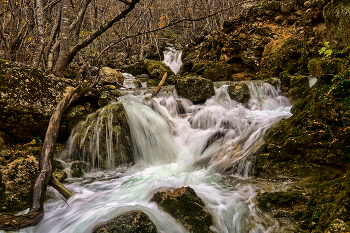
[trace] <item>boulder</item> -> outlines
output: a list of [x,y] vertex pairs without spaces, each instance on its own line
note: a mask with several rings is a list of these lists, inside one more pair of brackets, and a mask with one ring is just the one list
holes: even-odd
[[181,78],[176,80],[175,87],[178,94],[182,97],[188,99],[194,103],[202,103],[215,94],[213,83],[211,80],[206,79],[199,76],[188,76],[190,77]]
[[73,88],[68,86],[64,80],[51,76],[45,76],[42,72],[33,69],[27,66],[12,62],[0,60],[0,130],[5,132],[11,136],[16,142],[30,142],[32,138],[40,137],[44,139],[47,126],[52,113],[56,106],[62,98],[65,92]]
[[329,3],[324,7],[323,16],[325,20],[327,28],[327,32],[330,43],[333,47],[344,48],[350,45],[349,40],[350,42],[350,5],[349,1],[335,0],[330,1],[325,1]]
[[73,177],[77,177],[79,178],[84,176],[84,173],[89,172],[91,169],[91,167],[89,163],[83,162],[73,162],[71,166],[71,170],[70,172],[72,176]]
[[113,168],[131,163],[134,161],[133,156],[131,139],[129,126],[126,119],[124,107],[122,103],[114,103],[108,105],[101,109],[97,110],[94,114],[90,114],[87,119],[76,126],[72,132],[72,140],[70,140],[68,147],[71,148],[68,158],[89,162],[93,168]]
[[316,77],[320,77],[326,74],[326,62],[320,59],[314,58],[315,59],[311,59],[308,63],[308,69],[310,73],[310,75]]
[[236,101],[244,104],[249,102],[250,96],[250,92],[249,88],[247,84],[242,82],[237,82],[239,83],[234,83],[229,85],[227,90],[230,97],[232,99]]
[[101,84],[106,83],[110,84],[114,84],[118,85],[118,83],[122,85],[124,81],[124,76],[119,72],[111,68],[107,67],[104,67],[100,69],[99,73],[99,77],[101,78],[99,82]]
[[20,157],[16,159],[4,166],[0,166],[0,212],[4,212],[11,213],[29,208],[31,201],[32,192],[32,188],[35,182],[37,176],[38,170],[38,162],[36,158],[32,156],[28,156],[24,157]]
[[149,219],[147,215],[141,211],[130,211],[111,220],[106,223],[103,224],[98,226],[93,229],[93,233],[117,233],[115,232],[122,233],[157,233],[157,229],[153,222]]
[[209,228],[213,223],[213,218],[209,212],[204,209],[205,205],[203,201],[199,198],[193,189],[189,187],[183,187],[174,190],[173,192],[169,191],[155,193],[151,201],[155,202],[165,210],[168,213],[181,222],[189,232],[197,233],[202,232],[214,232]]
[[[53,174],[57,179],[59,182],[63,182],[64,180],[68,178],[68,175],[66,171],[58,170],[53,170]],[[76,175],[78,173],[73,174]],[[73,176],[75,177],[77,176]]]
[[143,65],[144,70],[146,70],[150,78],[153,79],[157,80],[159,82],[163,77],[165,73],[167,73],[169,78],[170,75],[174,75],[174,73],[170,68],[169,66],[160,61],[149,60],[145,60],[144,64]]

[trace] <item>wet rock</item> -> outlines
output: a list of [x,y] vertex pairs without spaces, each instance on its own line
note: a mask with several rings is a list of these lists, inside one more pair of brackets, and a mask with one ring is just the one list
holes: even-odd
[[103,107],[109,104],[112,100],[116,100],[113,95],[109,92],[111,91],[103,91],[100,96],[98,101],[98,105],[101,107]]
[[140,74],[142,75],[137,75],[136,78],[137,79],[141,82],[147,82],[148,78],[149,80],[149,75],[145,74]]
[[73,148],[72,153],[70,158],[76,160],[83,160],[89,162],[93,167],[106,168],[111,168],[133,163],[133,158],[132,145],[129,126],[126,119],[125,110],[122,103],[113,103],[115,104],[110,104],[99,110],[96,113],[89,115],[87,119],[75,127],[72,133],[74,140],[72,141],[73,145],[69,145]]
[[64,170],[66,167],[66,165],[63,161],[55,159],[52,161],[52,168],[55,169],[60,170]]
[[157,80],[159,82],[163,77],[166,72],[169,75],[167,76],[174,75],[173,71],[167,65],[160,61],[149,60],[145,60],[143,66],[150,78],[153,79]]
[[149,219],[147,215],[141,211],[130,211],[109,221],[106,223],[98,226],[93,229],[93,233],[148,233],[157,233],[157,229],[153,222]]
[[242,82],[238,82],[240,83],[234,83],[229,85],[228,88],[228,93],[231,99],[233,99],[236,101],[244,104],[249,102],[250,97],[250,93],[249,88],[247,84]]
[[124,80],[124,76],[119,72],[111,68],[107,67],[103,67],[99,72],[99,75],[101,79],[99,83],[103,83],[114,84],[118,85],[118,83],[121,84],[123,84]]
[[70,172],[72,176],[73,177],[77,177],[79,178],[84,176],[84,173],[89,172],[91,169],[91,167],[89,163],[83,162],[73,162],[71,166],[71,170]]
[[213,219],[210,213],[204,210],[205,205],[203,201],[198,197],[193,189],[189,187],[183,187],[174,190],[173,192],[169,191],[161,192],[156,192],[151,200],[155,202],[160,206],[167,212],[180,221],[185,227],[189,232],[197,233],[202,232],[214,232],[209,228],[213,223]]
[[53,175],[56,177],[59,182],[63,182],[64,180],[68,178],[68,175],[66,171],[58,170],[53,170]]
[[185,78],[177,79],[176,82],[175,87],[178,94],[182,97],[188,99],[194,103],[202,103],[215,94],[213,83],[212,81],[198,76],[190,76]]
[[38,170],[38,162],[35,157],[31,156],[17,158],[5,166],[0,166],[0,212],[13,213],[17,211],[23,210],[29,207],[31,200],[32,192],[32,188],[35,182],[37,176]]
[[72,88],[68,86],[64,79],[57,78],[53,76],[45,76],[42,72],[33,69],[27,66],[12,62],[0,60],[0,119],[0,129],[8,133],[16,142],[30,142],[32,138],[40,137],[44,139],[47,126],[52,113],[58,103],[62,98],[64,93]]

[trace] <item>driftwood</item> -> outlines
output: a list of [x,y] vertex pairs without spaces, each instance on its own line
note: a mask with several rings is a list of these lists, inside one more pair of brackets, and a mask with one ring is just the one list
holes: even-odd
[[29,213],[23,215],[17,216],[6,214],[0,214],[0,230],[10,231],[17,230],[36,225],[41,221],[44,215],[44,202],[47,186],[49,184],[57,190],[61,195],[67,199],[72,196],[72,193],[61,184],[52,174],[52,160],[57,137],[62,116],[67,108],[81,96],[91,89],[97,82],[97,78],[87,87],[83,87],[80,85],[65,95],[52,114],[45,137],[39,164],[39,173],[34,184],[31,204]]
[[152,94],[152,98],[155,97],[158,92],[164,83],[167,77],[167,73],[165,73],[162,79],[159,83],[157,87],[153,90]]

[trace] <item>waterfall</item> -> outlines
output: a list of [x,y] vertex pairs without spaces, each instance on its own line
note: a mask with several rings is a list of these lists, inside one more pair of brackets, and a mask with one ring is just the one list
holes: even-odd
[[[130,210],[143,210],[156,225],[159,232],[176,233],[186,231],[179,223],[150,200],[157,190],[171,189],[186,186],[192,187],[204,202],[208,211],[212,214],[215,222],[213,228],[216,232],[225,233],[256,232],[272,232],[274,222],[268,220],[260,214],[253,201],[257,193],[256,187],[248,183],[253,163],[253,155],[262,143],[265,132],[280,120],[291,116],[290,110],[291,106],[287,99],[279,94],[278,90],[266,82],[247,82],[251,97],[247,105],[232,100],[227,92],[227,84],[215,89],[215,94],[202,105],[194,105],[189,101],[178,96],[175,91],[161,93],[155,98],[151,99],[149,94],[134,95],[130,94],[118,99],[124,106],[133,145],[135,166],[122,171],[118,169],[112,171],[91,173],[84,180],[71,178],[66,187],[76,193],[68,202],[69,206],[58,197],[45,204],[45,217],[38,226],[22,230],[26,232],[88,232],[103,219],[110,219]],[[86,129],[81,131],[80,141],[90,138],[93,146],[88,149],[97,155],[97,135],[101,135],[97,126],[103,121],[100,115],[105,115],[108,111],[106,107],[77,126]],[[222,173],[243,181],[248,180],[232,187],[225,185],[222,179]],[[95,138],[85,132],[89,129],[97,134]],[[87,125],[90,118],[94,120],[94,125]],[[70,140],[79,140],[74,137]]]
[[182,55],[182,51],[178,51],[172,48],[167,48],[167,50],[163,52],[164,54],[164,58],[163,62],[170,67],[172,71],[176,74],[179,71],[182,64],[181,57]]

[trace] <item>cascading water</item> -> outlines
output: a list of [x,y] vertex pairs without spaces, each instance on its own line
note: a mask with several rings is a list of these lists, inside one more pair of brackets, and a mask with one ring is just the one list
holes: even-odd
[[167,48],[167,51],[164,51],[164,58],[163,63],[164,63],[170,67],[172,71],[176,74],[179,71],[182,64],[181,55],[182,57],[182,51],[178,51],[172,48]]
[[178,97],[176,92],[159,93],[158,97],[150,100],[148,95],[128,95],[118,99],[124,105],[134,147],[135,165],[123,171],[119,169],[107,172],[98,172],[87,174],[85,180],[71,178],[67,188],[76,194],[68,201],[68,205],[58,197],[45,204],[45,217],[38,226],[23,230],[27,232],[89,232],[101,221],[113,218],[127,211],[134,210],[143,210],[156,226],[159,232],[187,232],[179,223],[150,200],[157,190],[171,189],[187,186],[191,186],[205,203],[208,210],[214,217],[214,231],[222,233],[259,232],[267,232],[272,224],[260,215],[253,201],[257,191],[253,185],[245,184],[232,187],[225,185],[220,174],[222,172],[243,180],[250,175],[252,162],[251,158],[256,149],[262,144],[264,133],[281,119],[291,116],[289,101],[284,97],[279,95],[276,89],[269,84],[262,82],[248,83],[251,94],[251,99],[246,107],[230,98],[227,92],[227,85],[216,89],[215,96],[207,100],[204,105],[193,105],[190,101]]

